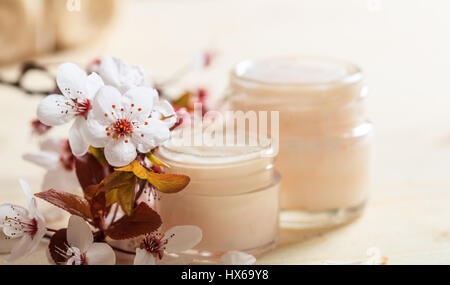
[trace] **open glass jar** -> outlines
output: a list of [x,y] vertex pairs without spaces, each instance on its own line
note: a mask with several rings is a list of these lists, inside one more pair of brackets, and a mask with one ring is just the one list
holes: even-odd
[[274,247],[278,238],[279,216],[279,190],[280,178],[273,168],[274,158],[266,154],[271,152],[270,148],[243,146],[225,146],[221,147],[195,146],[182,146],[174,145],[172,140],[159,148],[155,155],[170,166],[165,173],[175,173],[188,175],[191,180],[188,186],[181,192],[174,194],[161,194],[156,203],[156,207],[163,221],[163,227],[167,229],[177,225],[195,225],[201,227],[203,234],[203,240],[189,253],[204,257],[219,257],[225,252],[235,250],[258,254]]
[[276,58],[258,61],[245,61],[238,64],[232,71],[227,97],[231,110],[254,111],[279,111],[279,139],[280,149],[275,166],[283,178],[281,194],[281,225],[291,227],[313,227],[345,222],[357,216],[362,212],[367,198],[372,136],[372,125],[367,119],[365,108],[367,89],[363,82],[363,75],[360,69],[351,63],[327,58],[306,57]]

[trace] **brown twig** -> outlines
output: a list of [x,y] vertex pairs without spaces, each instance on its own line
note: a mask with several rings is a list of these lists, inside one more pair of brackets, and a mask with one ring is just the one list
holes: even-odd
[[45,96],[55,92],[56,87],[56,85],[54,89],[46,91],[40,91],[32,90],[27,88],[23,85],[22,81],[27,72],[31,71],[32,70],[38,70],[43,72],[49,77],[55,81],[55,77],[52,75],[50,73],[46,67],[42,65],[35,62],[29,61],[31,62],[26,62],[22,65],[20,74],[19,74],[18,78],[14,81],[8,81],[4,79],[0,78],[0,84],[1,84],[17,88],[18,89],[29,95],[34,95]]
[[139,179],[139,189],[137,193],[136,194],[134,203],[135,205],[142,194],[145,188],[147,181],[143,179]]
[[135,255],[135,252],[130,251],[126,250],[113,246],[112,245],[105,241],[105,243],[107,243],[113,250],[123,253],[133,255]]

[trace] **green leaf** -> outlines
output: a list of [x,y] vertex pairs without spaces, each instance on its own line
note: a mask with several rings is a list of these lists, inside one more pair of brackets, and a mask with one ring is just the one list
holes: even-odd
[[138,161],[134,161],[127,166],[120,168],[116,169],[116,171],[121,172],[131,172],[139,178],[141,179],[145,179],[155,187],[159,191],[166,193],[175,193],[180,191],[184,189],[188,185],[190,181],[189,177],[185,175],[175,174],[159,174],[152,172],[143,167]]
[[133,173],[125,172],[113,172],[98,184],[89,186],[85,191],[84,190],[86,198],[90,200],[92,205],[95,209],[94,212],[103,212],[107,211],[109,207],[115,203],[119,203],[123,211],[128,215],[132,213],[134,202],[134,191],[136,183],[136,178]]
[[110,190],[116,188],[120,188],[129,184],[131,180],[134,180],[134,176],[132,173],[120,172],[113,172],[103,180],[100,184],[103,191]]
[[184,92],[179,98],[172,102],[175,105],[182,107],[188,107],[188,104],[189,106],[191,96],[192,96],[190,92]]
[[132,214],[134,203],[135,191],[136,179],[134,178],[132,183],[129,184],[125,186],[121,187],[117,189],[117,199],[122,209],[128,216]]
[[106,206],[110,206],[118,202],[118,188],[111,190],[105,193],[106,205]]
[[89,152],[93,155],[102,166],[106,168],[107,167],[109,167],[109,164],[106,159],[104,155],[104,153],[103,149],[99,148],[95,148],[91,146],[89,148]]

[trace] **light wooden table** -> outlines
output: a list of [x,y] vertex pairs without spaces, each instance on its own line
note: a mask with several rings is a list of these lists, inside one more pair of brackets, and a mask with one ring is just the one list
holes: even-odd
[[[184,63],[196,52],[205,47],[215,48],[219,53],[219,57],[209,72],[195,72],[180,83],[181,87],[203,85],[209,86],[215,100],[219,99],[227,82],[228,71],[232,64],[244,58],[290,54],[308,54],[334,56],[352,60],[364,67],[370,88],[369,112],[376,129],[376,146],[371,197],[366,213],[352,224],[325,231],[300,231],[282,230],[280,242],[276,249],[258,259],[259,264],[319,264],[326,260],[351,261],[364,258],[367,248],[377,247],[388,260],[388,264],[450,264],[450,128],[449,41],[450,20],[447,15],[450,4],[443,1],[371,1],[357,0],[335,1],[271,1],[251,0],[197,1],[129,1],[112,32],[112,37],[81,50],[40,58],[45,61],[85,61],[99,55],[115,55],[129,62],[142,64],[155,79],[160,79]],[[0,202],[23,202],[17,179],[24,178],[30,182],[34,191],[38,191],[44,170],[20,160],[23,153],[37,148],[36,141],[29,136],[29,122],[34,116],[38,98],[32,98],[9,88],[0,87],[2,101],[0,115]],[[34,254],[18,263],[22,264],[45,264],[44,243]],[[67,128],[55,132],[64,135]]]

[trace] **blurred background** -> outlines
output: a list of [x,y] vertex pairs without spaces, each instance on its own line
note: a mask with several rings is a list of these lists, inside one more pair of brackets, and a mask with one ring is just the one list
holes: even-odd
[[[210,69],[192,72],[179,83],[180,88],[201,86],[210,89],[210,104],[219,103],[227,85],[229,71],[233,65],[243,59],[283,55],[317,55],[348,59],[363,68],[370,90],[369,115],[375,125],[375,160],[371,200],[366,215],[354,224],[324,236],[311,235],[299,243],[295,232],[282,232],[282,247],[262,258],[265,263],[307,263],[326,258],[344,260],[363,255],[367,247],[375,245],[388,255],[390,263],[450,263],[450,87],[449,82],[450,52],[450,2],[439,0],[340,0],[131,0],[123,1],[105,0],[77,1],[55,0],[0,0],[0,78],[14,78],[21,63],[30,59],[49,65],[70,61],[86,65],[93,59],[110,55],[121,58],[127,62],[140,64],[155,81],[163,80],[203,51],[214,51],[215,59]],[[23,152],[37,149],[37,140],[30,135],[30,122],[34,117],[39,97],[25,94],[16,88],[0,85],[1,106],[0,119],[0,202],[22,200],[17,180],[22,177],[29,181],[35,191],[39,190],[44,170],[21,160]],[[41,81],[36,77],[29,82],[39,85]],[[67,134],[65,128],[54,133]]]

